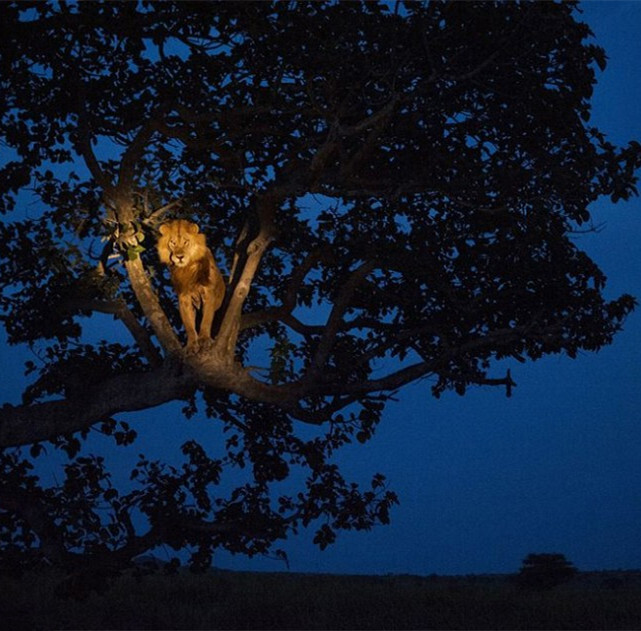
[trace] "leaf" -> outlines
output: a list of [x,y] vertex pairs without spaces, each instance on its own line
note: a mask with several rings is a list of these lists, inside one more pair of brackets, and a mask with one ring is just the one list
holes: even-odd
[[36,458],[44,451],[44,447],[39,443],[35,443],[31,445],[29,452],[31,456],[31,457]]
[[133,261],[139,258],[140,254],[146,249],[140,245],[135,245],[137,246],[132,246],[127,249],[126,253],[128,261]]
[[104,492],[103,496],[105,500],[106,501],[110,501],[114,499],[119,495],[117,490],[114,488],[109,488]]

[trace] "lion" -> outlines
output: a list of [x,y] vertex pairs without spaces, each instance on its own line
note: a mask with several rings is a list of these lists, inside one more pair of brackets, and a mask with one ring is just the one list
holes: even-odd
[[[207,246],[205,235],[200,232],[197,224],[183,219],[169,221],[159,226],[160,235],[156,244],[160,260],[169,267],[172,284],[178,296],[180,316],[187,335],[187,350],[194,353],[202,346],[211,342],[211,329],[214,315],[224,300],[225,288],[223,277],[216,264],[211,251]],[[196,330],[196,309],[203,311],[199,331]]]

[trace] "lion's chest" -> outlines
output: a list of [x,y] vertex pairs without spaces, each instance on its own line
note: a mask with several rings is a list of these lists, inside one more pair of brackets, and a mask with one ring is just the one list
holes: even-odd
[[211,284],[209,276],[209,267],[206,260],[202,259],[182,267],[171,267],[171,278],[173,286],[179,296],[185,296],[190,295],[195,305],[199,306],[201,302],[203,289]]

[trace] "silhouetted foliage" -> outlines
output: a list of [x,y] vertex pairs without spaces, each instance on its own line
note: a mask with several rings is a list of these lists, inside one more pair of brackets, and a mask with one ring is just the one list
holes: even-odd
[[531,553],[523,561],[522,566],[517,577],[518,583],[521,587],[537,590],[546,590],[551,589],[569,581],[577,574],[577,570],[571,562],[567,560],[563,554],[553,553],[543,553],[537,554]]
[[[571,3],[318,3],[8,2],[0,4],[0,129],[4,160],[0,173],[0,316],[10,343],[31,345],[39,359],[25,366],[32,380],[20,404],[0,409],[0,548],[3,558],[27,565],[45,558],[82,578],[88,566],[106,577],[158,544],[192,551],[193,568],[206,568],[216,547],[247,554],[265,553],[298,528],[320,523],[314,541],[323,549],[339,532],[387,523],[396,497],[379,473],[364,488],[343,478],[333,455],[343,444],[370,439],[390,398],[404,385],[429,377],[434,396],[480,384],[513,389],[510,365],[554,353],[575,354],[608,345],[635,303],[631,296],[604,299],[605,275],[571,238],[578,226],[590,229],[589,205],[603,195],[622,200],[635,193],[641,146],[614,147],[590,122],[590,104],[596,66],[605,67],[605,57]],[[176,300],[153,248],[157,225],[170,216],[197,220],[229,282],[226,299],[214,322],[215,344],[192,355],[182,349]],[[124,447],[136,442],[138,422],[117,415],[183,400],[185,416],[206,415],[224,428],[226,440],[220,451],[192,440],[183,445],[184,464],[172,466],[142,454],[131,472],[132,489],[116,488],[104,458],[89,454],[84,440],[100,432]],[[54,486],[44,485],[32,467],[55,448],[70,457]],[[96,334],[94,313],[111,314],[131,341],[124,343],[113,328]],[[244,481],[228,485],[229,471],[246,470]],[[262,352],[264,373],[249,366]],[[296,479],[292,493],[278,483]]]

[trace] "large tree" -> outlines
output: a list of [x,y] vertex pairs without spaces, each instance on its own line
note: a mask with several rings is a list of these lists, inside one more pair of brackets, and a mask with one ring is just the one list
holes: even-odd
[[[450,388],[462,395],[471,384],[513,388],[511,362],[597,349],[610,342],[635,303],[629,295],[608,302],[603,295],[605,276],[573,239],[573,232],[591,228],[589,205],[602,195],[623,200],[635,192],[641,145],[616,148],[590,122],[590,103],[596,68],[605,66],[605,51],[594,45],[574,3],[486,2],[373,3],[21,2],[0,4],[0,131],[5,159],[0,173],[1,317],[10,343],[32,345],[40,360],[25,367],[32,379],[19,404],[0,408],[0,546],[4,558],[26,563],[46,559],[76,572],[101,567],[107,574],[160,543],[191,550],[194,565],[206,567],[215,548],[259,554],[299,527],[314,524],[322,548],[341,530],[385,523],[396,498],[378,473],[365,488],[345,480],[336,465],[335,450],[353,440],[364,442],[372,435],[387,401],[403,386],[421,379],[436,397]],[[185,353],[176,299],[153,247],[158,225],[170,216],[194,219],[205,232],[228,282],[227,297],[214,322],[215,343],[194,354]],[[184,464],[172,467],[143,456],[132,471],[132,488],[115,489],[103,458],[86,454],[84,439],[99,431],[125,446],[136,439],[135,427],[118,415],[176,400],[184,401],[184,415],[205,414],[227,431],[225,445],[184,443]],[[64,449],[70,458],[55,486],[46,487],[31,467],[53,448]],[[95,340],[94,313],[113,314],[131,335],[125,346],[108,326]],[[252,474],[230,490],[220,480],[242,466]],[[279,484],[294,472],[297,489]]]

